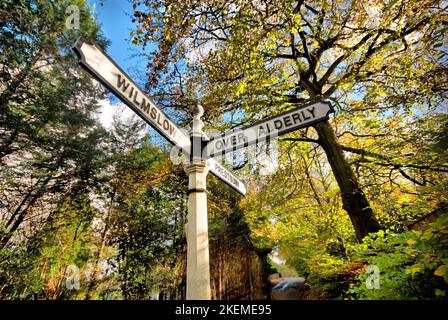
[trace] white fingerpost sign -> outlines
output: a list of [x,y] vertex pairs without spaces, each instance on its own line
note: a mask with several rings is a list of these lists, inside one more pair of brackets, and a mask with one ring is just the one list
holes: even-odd
[[326,101],[318,101],[310,104],[302,106],[284,113],[261,121],[255,124],[245,127],[227,132],[220,136],[212,138],[207,144],[205,148],[205,155],[208,157],[213,157],[261,142],[269,140],[281,135],[306,127],[310,126],[318,122],[324,121],[329,119],[329,113],[333,111],[331,104]]
[[203,108],[197,105],[193,114],[193,126],[190,136],[184,133],[133,81],[98,45],[79,40],[73,48],[81,65],[94,77],[186,156],[189,161],[183,165],[189,178],[188,191],[188,221],[186,225],[187,235],[187,286],[186,295],[188,300],[211,300],[208,236],[206,176],[209,171],[224,182],[243,195],[247,194],[246,189],[242,181],[216,161],[213,157],[261,142],[269,140],[286,133],[329,119],[329,113],[334,111],[328,101],[318,101],[297,108],[277,116],[272,117],[250,126],[228,132],[220,136],[209,139],[202,130],[204,125],[201,119]]
[[[158,132],[188,157],[190,153],[191,146],[190,137],[185,134],[139,87],[135,83],[98,45],[79,40],[75,45],[73,49],[77,56],[80,64],[83,67],[93,76]],[[247,193],[243,183],[229,171],[213,159],[209,159],[207,162],[210,172],[243,195]]]
[[[246,195],[246,189],[243,183],[229,171],[213,159],[198,162],[192,161],[184,166],[189,178],[189,184],[187,236],[187,299],[210,299],[210,282],[207,217],[206,175],[209,171],[240,193]],[[79,40],[73,48],[78,58],[80,65],[84,68],[96,79],[114,94],[172,144],[185,154],[189,159],[192,152],[192,146],[190,139],[201,131],[202,127],[193,128],[192,137],[187,136],[135,83],[98,45]],[[197,116],[193,124],[198,123],[200,116]]]

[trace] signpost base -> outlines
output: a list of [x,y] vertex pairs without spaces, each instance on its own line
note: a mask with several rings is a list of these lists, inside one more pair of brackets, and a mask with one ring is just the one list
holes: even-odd
[[208,171],[205,161],[199,161],[184,165],[184,169],[188,175],[189,179],[188,198],[188,221],[186,226],[187,242],[187,275],[186,300],[211,300],[209,257],[208,230],[207,209],[206,178]]

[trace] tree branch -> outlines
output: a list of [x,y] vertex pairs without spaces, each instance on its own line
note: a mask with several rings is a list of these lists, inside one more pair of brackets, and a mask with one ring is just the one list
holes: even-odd
[[[371,160],[365,159],[360,159],[356,162],[368,162],[376,164],[382,166],[392,166],[396,169],[403,168],[410,168],[423,170],[427,170],[439,172],[448,172],[448,168],[442,165],[434,166],[424,165],[408,164],[404,164],[389,162],[376,162]],[[361,155],[378,159],[392,161],[390,160],[394,160],[390,157],[389,157],[376,153],[368,151],[361,149],[344,146],[339,144],[339,147],[344,151],[345,151]]]
[[344,131],[344,132],[338,135],[338,137],[340,137],[346,134],[349,134],[355,137],[383,137],[387,135],[385,134],[356,134],[352,132],[348,131]]
[[307,138],[284,138],[279,140],[284,141],[293,141],[310,142],[319,144],[319,141],[315,139]]

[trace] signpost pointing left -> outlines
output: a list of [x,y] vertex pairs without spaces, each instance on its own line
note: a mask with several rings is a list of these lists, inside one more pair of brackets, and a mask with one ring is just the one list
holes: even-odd
[[[104,51],[95,44],[91,44],[79,39],[73,48],[79,60],[79,64],[108,89],[172,144],[185,154],[188,158],[191,152],[191,146],[190,137],[183,132],[135,83]],[[217,177],[243,195],[246,195],[246,189],[243,183],[229,171],[213,159],[211,158],[207,160],[207,169]]]
[[[209,261],[207,207],[206,184],[206,176],[209,171],[236,190],[245,196],[246,189],[243,183],[230,172],[212,158],[204,160],[200,157],[183,166],[189,177],[188,194],[188,222],[186,227],[187,233],[187,300],[206,300],[211,299]],[[193,152],[190,137],[183,132],[133,81],[102,49],[95,45],[79,40],[73,49],[78,57],[80,64],[95,78],[113,93],[172,144],[185,154],[188,160]],[[201,112],[199,108],[193,123],[192,139],[201,137],[203,124],[200,118]]]
[[81,40],[78,41],[73,49],[77,55],[80,64],[100,82],[118,97],[122,101],[142,118],[171,143],[177,146],[184,152],[188,154],[190,151],[190,141],[189,137],[185,135],[177,125],[171,121],[163,111],[144,93],[139,88],[129,76],[110,58],[96,45],[89,44]]

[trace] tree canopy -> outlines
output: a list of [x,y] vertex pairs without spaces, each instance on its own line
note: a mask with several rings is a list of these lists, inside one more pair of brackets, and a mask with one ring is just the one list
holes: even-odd
[[[204,107],[206,128],[219,132],[237,128],[318,100],[329,100],[336,110],[329,120],[285,135],[261,148],[227,155],[225,166],[235,171],[247,185],[248,196],[242,197],[210,174],[207,179],[212,299],[270,299],[270,273],[306,277],[303,299],[446,299],[448,287],[447,206],[448,170],[447,47],[446,43],[447,13],[446,1],[266,0],[143,1],[131,0],[134,29],[130,33],[131,46],[148,51],[147,77],[140,84],[179,125],[190,126],[189,107],[199,103]],[[142,120],[120,118],[119,112],[109,129],[103,127],[97,117],[107,92],[77,65],[70,48],[79,37],[95,42],[107,51],[108,43],[97,18],[86,0],[55,1],[7,0],[0,3],[0,295],[1,299],[185,299],[186,261],[187,177],[181,165],[171,163],[166,145],[157,141]],[[66,29],[66,8],[71,5],[79,7],[81,29]],[[379,287],[372,280],[372,274],[379,274]]]

